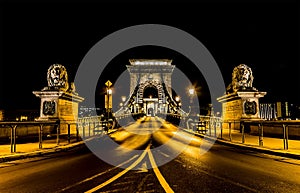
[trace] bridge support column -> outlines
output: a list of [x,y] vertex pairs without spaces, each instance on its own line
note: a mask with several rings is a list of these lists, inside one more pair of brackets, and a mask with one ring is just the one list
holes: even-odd
[[48,86],[44,88],[40,91],[33,91],[33,94],[41,99],[40,110],[40,116],[36,121],[42,121],[55,120],[59,121],[60,125],[58,127],[60,131],[60,134],[68,134],[68,124],[71,124],[70,133],[72,134],[76,134],[76,124],[78,116],[78,104],[84,100],[84,98],[80,97],[75,90],[75,86],[73,82],[71,83],[68,82],[68,76],[65,67],[60,64],[54,64],[49,67],[47,75]]
[[[228,129],[228,124],[230,121],[232,129],[239,130],[241,130],[241,122],[245,120],[260,120],[259,103],[259,98],[263,97],[266,93],[267,92],[262,92],[254,91],[256,92],[237,91],[239,92],[224,95],[224,96],[218,98],[217,100],[222,103],[222,112],[223,124],[223,128]],[[250,128],[248,128],[246,124],[245,127],[245,132],[250,132]]]

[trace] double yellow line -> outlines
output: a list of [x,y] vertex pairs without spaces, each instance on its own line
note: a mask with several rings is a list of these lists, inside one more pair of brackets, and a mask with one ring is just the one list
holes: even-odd
[[167,193],[172,193],[174,192],[164,178],[159,170],[157,165],[155,161],[152,153],[150,149],[151,143],[149,143],[147,147],[139,158],[133,163],[128,167],[121,172],[116,175],[108,180],[97,186],[85,192],[86,193],[91,193],[96,191],[102,188],[116,180],[125,174],[129,171],[136,167],[138,164],[142,162],[148,152],[148,154],[150,162],[155,174],[161,185]]

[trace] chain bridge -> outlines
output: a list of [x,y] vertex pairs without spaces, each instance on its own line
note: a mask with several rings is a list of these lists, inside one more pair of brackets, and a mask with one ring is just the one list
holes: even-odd
[[169,115],[180,117],[188,116],[188,113],[182,110],[179,101],[176,101],[172,95],[172,91],[171,78],[175,66],[171,64],[173,60],[163,59],[129,59],[130,65],[127,65],[127,69],[130,74],[130,90],[129,95],[121,108],[115,112],[115,116],[119,117],[129,113],[136,114],[142,114],[146,116]]

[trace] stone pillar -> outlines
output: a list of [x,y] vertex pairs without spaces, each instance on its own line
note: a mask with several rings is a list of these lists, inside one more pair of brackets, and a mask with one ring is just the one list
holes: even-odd
[[68,134],[68,124],[70,124],[71,134],[76,134],[76,124],[78,116],[78,109],[79,103],[85,100],[76,93],[74,83],[69,84],[68,82],[67,73],[65,67],[59,64],[53,64],[48,70],[47,76],[48,82],[48,87],[46,87],[40,91],[33,91],[33,94],[41,99],[40,110],[40,117],[36,120],[39,121],[55,120],[60,121],[60,134]]
[[259,109],[259,98],[266,96],[266,92],[259,92],[256,88],[252,87],[254,77],[253,77],[251,68],[250,68],[244,64],[242,64],[234,68],[232,75],[232,83],[228,86],[226,90],[226,94],[216,99],[222,103],[222,108],[223,128],[228,128],[229,125],[228,122],[232,122],[230,128],[239,130],[241,121],[248,120],[257,120],[261,119]]
[[[263,97],[267,93],[265,92],[246,92],[240,91],[242,92],[231,93],[233,94],[227,94],[223,96],[218,98],[217,100],[222,103],[222,117],[224,122],[233,122],[232,124],[232,128],[236,129],[240,129],[240,122],[244,120],[256,120],[260,119],[259,104],[259,98]],[[223,125],[224,129],[228,127],[228,123],[224,123]]]

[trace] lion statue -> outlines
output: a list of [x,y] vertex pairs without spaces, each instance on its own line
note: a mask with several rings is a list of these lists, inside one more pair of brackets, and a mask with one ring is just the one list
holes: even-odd
[[63,65],[59,64],[54,64],[49,67],[47,74],[48,87],[51,88],[58,88],[58,89],[66,91],[69,87],[68,82],[68,77],[66,69]]
[[240,64],[240,65],[234,68],[232,75],[232,81],[226,89],[227,93],[231,93],[236,92],[242,90],[255,90],[255,89],[252,85],[254,77],[253,77],[251,68],[244,64]]

